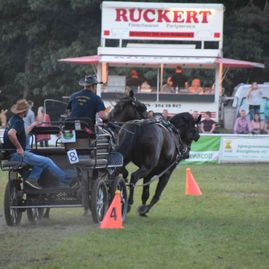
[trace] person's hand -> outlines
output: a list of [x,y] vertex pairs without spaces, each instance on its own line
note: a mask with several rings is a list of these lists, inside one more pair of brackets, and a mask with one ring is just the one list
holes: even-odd
[[17,151],[18,155],[23,157],[24,153],[24,150],[21,148],[17,149]]
[[30,125],[31,129],[32,129],[37,126],[41,124],[41,122],[37,121],[34,122]]

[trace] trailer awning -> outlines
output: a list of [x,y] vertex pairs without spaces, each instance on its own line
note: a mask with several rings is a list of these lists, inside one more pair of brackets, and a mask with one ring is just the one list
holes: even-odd
[[72,63],[81,64],[98,64],[100,61],[100,57],[97,55],[93,55],[91,56],[83,56],[81,57],[67,58],[60,59],[57,61],[62,62]]
[[138,56],[116,55],[101,55],[103,56],[95,55],[92,56],[86,56],[70,58],[59,59],[59,62],[63,62],[79,64],[89,64],[108,63],[115,66],[120,65],[126,65],[149,66],[157,66],[161,64],[165,66],[172,66],[181,65],[187,67],[193,67],[200,68],[198,67],[209,68],[214,68],[218,64],[223,64],[224,67],[235,68],[265,68],[265,64],[253,62],[226,58],[206,57],[182,57],[172,56],[174,57],[166,56]]
[[217,58],[216,61],[216,63],[219,63],[224,65],[224,67],[235,68],[265,68],[265,65],[261,63],[252,62],[248,61],[239,60],[226,58]]

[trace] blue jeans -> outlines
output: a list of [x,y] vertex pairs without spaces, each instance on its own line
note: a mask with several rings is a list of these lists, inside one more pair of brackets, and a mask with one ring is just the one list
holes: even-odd
[[18,161],[23,162],[31,166],[32,166],[32,170],[29,175],[28,178],[35,181],[39,181],[38,180],[45,168],[46,169],[52,173],[61,183],[68,184],[71,182],[72,178],[67,176],[63,170],[54,163],[51,159],[47,157],[34,154],[28,151],[25,151],[23,157],[15,153],[12,154],[10,159],[14,161]]
[[254,114],[258,113],[259,115],[260,111],[260,105],[249,105],[249,112],[250,120],[253,120],[254,118]]

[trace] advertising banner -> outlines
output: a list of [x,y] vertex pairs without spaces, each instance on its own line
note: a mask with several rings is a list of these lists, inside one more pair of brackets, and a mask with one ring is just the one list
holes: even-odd
[[220,163],[229,162],[269,162],[269,141],[268,136],[248,136],[242,137],[236,136],[238,137],[223,137],[221,142],[220,151]]
[[221,138],[221,136],[201,136],[199,140],[197,142],[193,142],[191,147],[190,158],[186,160],[185,159],[182,163],[186,164],[189,163],[197,163],[195,164],[204,163],[218,163],[219,157],[219,150]]

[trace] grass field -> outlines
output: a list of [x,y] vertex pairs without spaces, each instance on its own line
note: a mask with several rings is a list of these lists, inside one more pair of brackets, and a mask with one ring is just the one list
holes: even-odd
[[141,269],[172,268],[269,268],[269,164],[252,164],[250,165],[214,165],[192,166],[192,172],[203,193],[202,196],[184,196],[186,166],[179,166],[173,174],[159,202],[151,211],[148,218],[139,217],[135,211],[140,202],[141,187],[136,189],[135,203],[122,230],[102,230],[92,223],[91,218],[82,217],[82,209],[52,209],[50,220],[43,221],[37,225],[30,225],[24,216],[21,227],[7,227],[4,222],[3,215],[3,197],[5,181],[5,174],[1,172],[0,191],[0,268],[40,268],[44,269],[77,268]]

